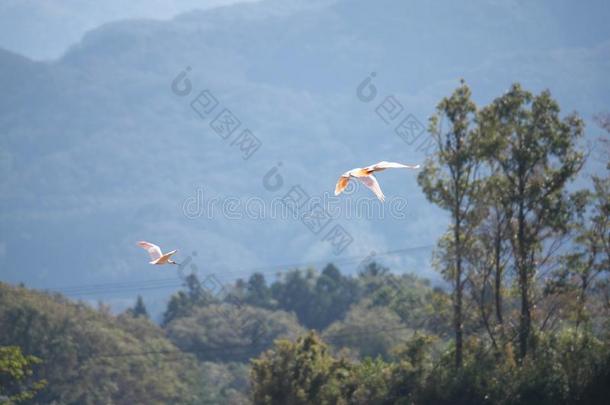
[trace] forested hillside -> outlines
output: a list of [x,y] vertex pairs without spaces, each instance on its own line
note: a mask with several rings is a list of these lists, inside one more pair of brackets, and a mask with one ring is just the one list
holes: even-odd
[[[162,327],[148,320],[144,303],[138,299],[133,308],[120,315],[112,315],[102,303],[98,309],[70,301],[57,294],[49,294],[4,284],[0,285],[0,346],[18,347],[21,352],[39,359],[32,367],[33,373],[19,381],[7,375],[2,378],[10,389],[2,395],[11,396],[44,382],[32,403],[192,403],[224,402],[247,403],[250,396],[248,378],[249,360],[258,356],[279,338],[293,341],[305,335],[308,328],[317,330],[336,353],[348,354],[354,360],[367,356],[394,359],[394,351],[403,340],[411,337],[416,329],[442,332],[447,299],[443,292],[431,289],[428,283],[411,276],[397,277],[374,263],[368,263],[359,277],[347,277],[331,264],[318,273],[313,270],[289,271],[282,280],[268,285],[262,275],[256,273],[246,281],[237,283],[229,296],[220,299],[204,288],[194,275],[189,277],[183,291],[173,296],[168,306]],[[230,297],[240,296],[239,308]]]

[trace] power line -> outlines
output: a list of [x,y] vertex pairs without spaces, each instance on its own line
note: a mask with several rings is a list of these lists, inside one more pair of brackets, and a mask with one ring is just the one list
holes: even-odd
[[151,286],[133,287],[125,289],[102,290],[96,291],[86,291],[80,292],[78,291],[66,293],[61,293],[70,297],[76,297],[92,295],[105,295],[121,293],[132,293],[142,291],[153,290],[166,289],[173,288],[173,289],[182,287],[184,285],[181,283],[174,283],[163,285]]
[[120,287],[134,285],[132,286],[137,286],[143,284],[150,283],[163,282],[174,281],[177,279],[174,277],[170,278],[158,279],[138,280],[119,282],[112,282],[99,284],[81,285],[77,285],[66,287],[52,287],[51,289],[55,290],[59,290],[68,292],[72,290],[77,290],[91,288],[89,289],[101,288]]
[[[70,296],[80,296],[123,293],[131,293],[143,290],[165,289],[170,288],[177,288],[183,286],[183,280],[179,278],[165,278],[161,279],[155,279],[139,280],[123,282],[116,282],[48,288],[43,290],[54,292],[58,292]],[[415,251],[432,249],[435,245],[424,245],[420,246],[398,249],[378,253],[374,252],[365,256],[353,256],[344,258],[276,265],[263,267],[259,267],[227,272],[222,275],[259,273],[265,275],[276,274],[278,270],[288,268],[312,267],[318,265],[324,265],[329,263],[338,264],[343,264],[360,261],[368,258],[375,259],[373,258],[395,255],[401,255]],[[227,281],[233,282],[241,277]]]

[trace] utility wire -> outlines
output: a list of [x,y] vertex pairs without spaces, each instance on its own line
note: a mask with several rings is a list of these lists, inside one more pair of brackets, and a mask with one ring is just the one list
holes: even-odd
[[[120,293],[130,293],[145,290],[165,289],[172,288],[180,288],[183,284],[183,280],[179,278],[165,278],[161,279],[156,279],[138,280],[123,282],[116,282],[48,288],[43,289],[50,292],[58,292],[70,296],[102,295]],[[415,251],[432,249],[434,245],[419,246],[386,251],[377,253],[375,252],[365,256],[355,256],[337,259],[332,259],[310,262],[304,262],[263,267],[258,267],[228,272],[224,272],[222,275],[259,273],[265,275],[277,274],[278,270],[288,268],[292,269],[306,267],[312,267],[316,265],[324,265],[329,263],[338,264],[342,264],[360,261],[369,258],[373,260],[378,257],[397,255],[403,255]],[[240,276],[235,279],[229,281],[236,281]]]

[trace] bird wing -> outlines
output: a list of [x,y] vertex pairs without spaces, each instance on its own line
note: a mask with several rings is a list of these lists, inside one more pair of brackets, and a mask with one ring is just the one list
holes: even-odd
[[417,169],[421,166],[417,164],[414,165],[410,164],[404,164],[393,162],[382,161],[367,167],[366,169],[373,171],[379,171],[384,170],[390,168],[400,168]]
[[179,250],[175,249],[177,250],[173,250],[169,252],[164,255],[165,256],[169,257],[177,252]]
[[383,202],[385,199],[385,197],[376,178],[372,175],[368,175],[370,176],[363,177],[359,177],[358,180],[359,180],[375,194],[379,200]]
[[339,179],[336,185],[335,190],[335,196],[336,196],[343,192],[348,185],[349,181],[349,177],[344,174]]
[[158,259],[162,256],[162,252],[159,246],[156,245],[145,241],[141,241],[137,243],[139,244],[138,245],[146,250],[149,254],[152,261],[154,261]]
[[370,175],[372,171],[368,168],[355,168],[343,174],[343,176],[352,177],[362,177]]

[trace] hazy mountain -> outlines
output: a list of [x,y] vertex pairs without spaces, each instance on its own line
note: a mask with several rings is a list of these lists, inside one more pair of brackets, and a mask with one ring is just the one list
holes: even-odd
[[258,0],[132,0],[128,2],[113,0],[98,2],[91,0],[46,0],[42,2],[34,0],[3,0],[0,4],[0,46],[20,53],[36,60],[47,60],[59,58],[67,47],[79,41],[84,33],[105,23],[122,19],[148,18],[161,19],[168,19],[180,13],[195,9],[208,9],[232,4]]
[[[396,124],[410,113],[424,125],[438,102],[465,78],[479,103],[488,103],[516,80],[535,92],[549,87],[567,114],[575,109],[589,121],[593,113],[608,109],[610,84],[606,78],[610,62],[610,27],[589,21],[608,18],[610,12],[603,2],[589,3],[584,11],[571,4],[479,1],[466,4],[392,1],[345,1],[267,1],[186,13],[168,21],[140,20],[111,23],[89,32],[57,61],[40,64],[5,50],[0,53],[0,203],[0,267],[3,280],[44,287],[175,277],[175,268],[148,266],[144,252],[134,245],[140,239],[155,241],[167,248],[179,248],[179,260],[196,251],[195,263],[202,274],[213,272],[230,280],[260,266],[273,277],[272,265],[334,258],[331,244],[321,240],[333,225],[342,224],[354,240],[338,259],[403,248],[433,245],[446,226],[445,215],[426,202],[415,181],[415,172],[388,172],[379,176],[387,194],[409,201],[401,218],[391,218],[389,204],[382,209],[385,218],[350,218],[348,202],[371,195],[362,188],[342,199],[342,208],[324,230],[315,235],[296,219],[222,217],[220,202],[211,220],[193,201],[200,188],[206,201],[236,197],[253,212],[288,193],[293,185],[300,185],[311,197],[331,193],[338,175],[348,169],[383,159],[420,163],[425,157],[417,142],[409,146],[392,131]],[[413,271],[431,276],[428,248],[384,258],[397,271]],[[242,124],[226,141],[210,128],[210,123],[224,108],[230,109]],[[393,125],[385,124],[374,110],[390,94],[405,108]],[[209,118],[202,120],[189,104],[206,88],[219,102]],[[244,160],[235,139],[247,127],[263,144],[248,160]],[[368,104],[357,96],[357,87],[373,71],[377,96]],[[183,97],[172,92],[172,81],[187,67],[192,91]],[[263,176],[279,163],[284,184],[273,192],[263,185]],[[591,160],[586,172],[601,171],[602,162]],[[106,289],[86,298],[116,297]],[[588,137],[593,138],[601,132],[590,126]],[[356,259],[345,263],[345,268],[358,264]]]

